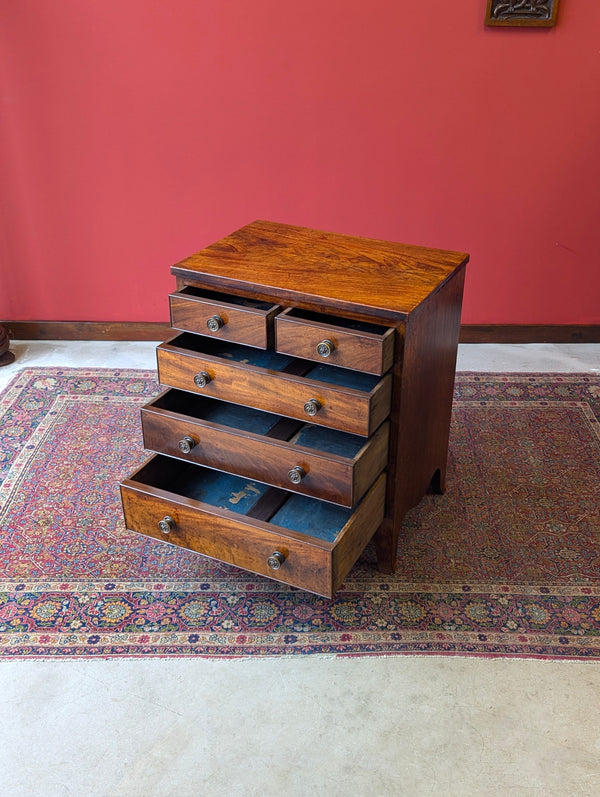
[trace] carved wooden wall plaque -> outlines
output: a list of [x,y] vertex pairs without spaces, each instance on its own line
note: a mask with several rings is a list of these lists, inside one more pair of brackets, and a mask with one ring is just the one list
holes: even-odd
[[548,27],[556,25],[556,20],[559,0],[487,0],[487,8],[485,21],[486,25],[501,26],[528,26]]

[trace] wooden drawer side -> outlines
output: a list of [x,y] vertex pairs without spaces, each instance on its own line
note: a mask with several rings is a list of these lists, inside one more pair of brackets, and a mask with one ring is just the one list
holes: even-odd
[[347,526],[341,533],[332,554],[332,594],[336,592],[361,554],[364,549],[384,520],[386,488],[387,481],[386,474],[382,474],[361,503]]

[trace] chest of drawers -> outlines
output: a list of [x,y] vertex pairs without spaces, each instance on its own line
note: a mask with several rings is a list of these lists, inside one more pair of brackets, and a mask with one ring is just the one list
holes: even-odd
[[379,569],[393,573],[403,516],[430,489],[444,491],[448,440],[466,254],[365,239],[261,221],[252,223],[172,267],[178,288],[169,298],[173,336],[157,348],[159,382],[168,390],[141,409],[144,446],[155,454],[120,486],[127,528],[331,598],[370,539],[374,537]]

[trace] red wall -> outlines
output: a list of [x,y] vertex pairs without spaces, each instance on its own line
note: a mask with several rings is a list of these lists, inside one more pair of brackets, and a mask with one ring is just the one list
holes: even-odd
[[486,29],[483,24],[485,0],[301,0],[23,0],[2,3],[0,25],[1,133],[0,318],[15,320],[167,320],[168,265],[254,219],[265,218],[331,230],[471,252],[463,317],[465,323],[600,323],[600,37],[599,0],[562,0],[556,29]]

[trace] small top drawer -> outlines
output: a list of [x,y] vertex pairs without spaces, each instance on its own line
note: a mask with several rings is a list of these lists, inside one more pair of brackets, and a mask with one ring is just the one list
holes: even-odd
[[233,296],[187,286],[169,296],[171,319],[171,324],[173,328],[265,349],[272,345],[273,337],[273,318],[283,308],[279,306],[249,298]]
[[284,311],[275,318],[275,327],[276,351],[286,354],[377,375],[385,374],[392,367],[394,355],[394,330],[384,326],[314,313],[292,308]]

